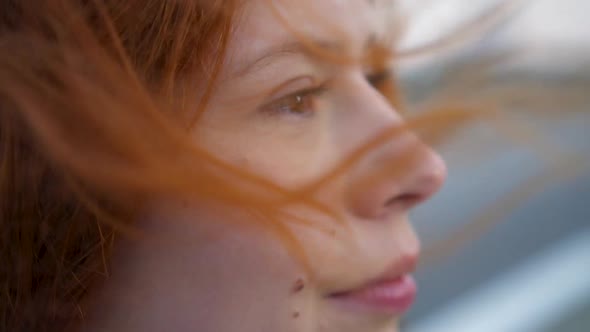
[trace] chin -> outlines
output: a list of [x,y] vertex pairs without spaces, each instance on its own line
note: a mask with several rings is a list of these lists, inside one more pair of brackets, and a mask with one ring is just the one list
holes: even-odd
[[357,315],[349,313],[345,314],[339,310],[327,310],[320,314],[322,318],[318,320],[316,332],[395,332],[399,331],[400,316],[370,315],[363,314],[361,315]]

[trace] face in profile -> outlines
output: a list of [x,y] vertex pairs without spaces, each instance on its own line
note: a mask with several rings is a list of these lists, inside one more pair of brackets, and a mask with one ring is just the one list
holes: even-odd
[[[142,243],[122,243],[113,260],[112,276],[106,283],[94,325],[98,331],[198,331],[373,332],[396,331],[400,316],[407,311],[415,295],[415,285],[410,275],[415,267],[419,254],[419,243],[408,221],[408,211],[434,194],[445,180],[445,167],[439,156],[409,131],[404,131],[374,148],[310,195],[339,216],[338,221],[314,210],[296,205],[287,207],[289,214],[304,222],[289,222],[287,226],[299,246],[297,255],[263,223],[254,221],[258,215],[222,204],[157,200],[141,214],[139,225],[161,240]],[[385,130],[404,126],[397,107],[378,88],[391,79],[391,68],[362,61],[393,38],[389,1],[288,0],[274,1],[251,0],[245,3],[236,19],[227,54],[213,97],[194,130],[195,141],[217,157],[293,191],[324,176],[365,143]],[[320,54],[324,51],[359,61],[336,62]],[[308,41],[319,49],[311,50]]]

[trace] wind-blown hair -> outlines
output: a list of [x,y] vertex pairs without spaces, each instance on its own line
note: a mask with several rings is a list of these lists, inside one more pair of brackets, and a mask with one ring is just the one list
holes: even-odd
[[[62,331],[85,315],[83,301],[90,288],[108,274],[107,265],[116,230],[132,230],[133,214],[143,198],[153,195],[187,194],[238,200],[239,194],[231,191],[223,174],[232,170],[190,143],[188,132],[182,127],[189,114],[179,114],[185,92],[178,83],[191,79],[212,83],[221,65],[230,30],[234,4],[230,1],[119,1],[115,0],[87,1],[52,0],[42,1],[2,0],[0,4],[0,161],[0,331]],[[198,93],[203,109],[214,84],[208,84]]]
[[[108,275],[109,258],[117,235],[141,236],[133,226],[135,215],[147,199],[156,196],[214,200],[257,211],[260,221],[284,240],[285,244],[296,252],[297,243],[279,219],[290,219],[280,208],[287,204],[304,204],[339,219],[331,210],[310,198],[313,192],[358,160],[368,151],[400,134],[400,128],[393,128],[378,135],[357,150],[326,176],[296,191],[289,191],[263,178],[221,161],[197,145],[188,129],[197,123],[214,90],[241,2],[229,0],[175,1],[151,0],[0,0],[0,176],[0,331],[63,331],[77,326],[86,313],[88,296]],[[459,108],[437,106],[445,111],[414,118],[406,127],[424,131],[428,128],[433,139],[455,125],[471,119],[474,115]],[[392,102],[402,108],[403,100],[393,81],[379,87]],[[373,60],[376,66],[396,55],[381,48]],[[383,164],[390,172],[403,161],[396,164]]]

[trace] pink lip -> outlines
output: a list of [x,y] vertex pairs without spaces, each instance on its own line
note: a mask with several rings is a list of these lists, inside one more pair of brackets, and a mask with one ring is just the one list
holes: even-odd
[[347,292],[333,294],[329,297],[348,308],[381,313],[392,314],[401,314],[409,310],[415,299],[417,290],[416,284],[413,278],[408,274],[393,279],[376,282],[359,289]]
[[415,299],[417,291],[417,287],[413,278],[410,274],[415,270],[419,253],[404,255],[393,263],[390,268],[378,277],[373,279],[358,287],[330,294],[329,298],[350,309],[380,313],[391,314],[401,314],[409,310]]

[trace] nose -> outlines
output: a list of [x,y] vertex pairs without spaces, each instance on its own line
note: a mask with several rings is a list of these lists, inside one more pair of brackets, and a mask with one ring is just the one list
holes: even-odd
[[399,136],[390,143],[385,144],[376,151],[374,157],[364,164],[363,168],[360,172],[358,178],[351,187],[351,207],[355,215],[364,219],[381,219],[386,218],[394,214],[406,212],[416,205],[429,199],[442,187],[447,175],[447,169],[445,163],[438,153],[422,142],[410,131]]

